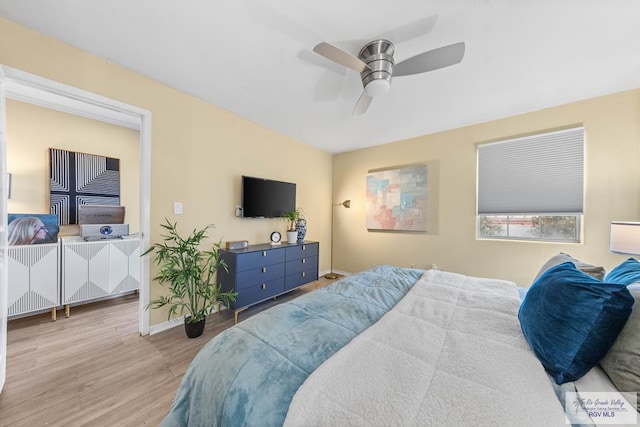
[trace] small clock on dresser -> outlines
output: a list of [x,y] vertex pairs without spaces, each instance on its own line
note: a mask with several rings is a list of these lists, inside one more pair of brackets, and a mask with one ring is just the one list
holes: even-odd
[[271,233],[270,238],[271,245],[279,245],[281,242],[281,234],[282,233],[275,231]]

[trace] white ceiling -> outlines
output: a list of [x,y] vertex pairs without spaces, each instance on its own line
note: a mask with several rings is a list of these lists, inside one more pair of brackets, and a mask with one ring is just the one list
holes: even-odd
[[[0,15],[233,112],[252,121],[334,154],[477,123],[605,94],[640,87],[640,1],[630,0],[327,0],[308,2],[297,0],[193,0],[185,2],[173,0],[0,0]],[[462,41],[466,43],[466,55],[460,64],[432,72],[393,79],[390,93],[375,99],[365,115],[352,118],[352,109],[362,90],[359,73],[334,64],[314,53],[311,48],[323,40],[356,55],[366,42],[384,35],[396,44],[396,63],[427,50]]]

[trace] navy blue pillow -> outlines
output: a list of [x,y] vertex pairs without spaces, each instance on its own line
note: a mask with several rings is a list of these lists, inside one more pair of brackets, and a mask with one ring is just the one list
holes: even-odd
[[615,283],[629,285],[633,283],[640,282],[640,262],[633,258],[630,258],[625,261],[614,268],[605,276],[605,281],[609,283]]
[[528,291],[521,305],[518,315],[523,333],[535,353],[547,371],[558,384],[579,379],[598,363],[610,348],[625,324],[630,314],[634,299],[625,286],[618,284],[604,283],[576,269],[573,263],[567,262],[549,269],[536,280]]

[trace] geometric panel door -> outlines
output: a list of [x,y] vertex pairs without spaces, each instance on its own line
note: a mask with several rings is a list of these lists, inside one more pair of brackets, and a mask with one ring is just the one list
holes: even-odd
[[8,316],[52,308],[60,305],[59,270],[60,263],[58,243],[16,246],[9,246],[8,251]]
[[101,242],[86,242],[68,243],[63,239],[62,249],[63,266],[62,283],[62,303],[66,305],[75,302],[86,301],[102,297],[108,296],[109,292],[109,244]]
[[62,304],[69,304],[103,298],[139,289],[140,271],[140,239],[136,238],[89,242],[75,239],[62,239],[63,262],[62,285]]
[[111,259],[110,294],[116,294],[138,290],[140,285],[140,239],[135,239],[117,240],[111,241],[110,251]]

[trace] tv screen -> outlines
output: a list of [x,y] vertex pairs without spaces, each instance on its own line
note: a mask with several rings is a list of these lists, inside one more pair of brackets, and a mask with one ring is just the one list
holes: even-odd
[[251,218],[260,217],[272,218],[275,217],[282,217],[285,212],[296,210],[296,184],[254,177],[242,176],[242,193],[243,217]]

